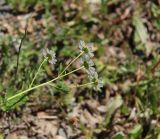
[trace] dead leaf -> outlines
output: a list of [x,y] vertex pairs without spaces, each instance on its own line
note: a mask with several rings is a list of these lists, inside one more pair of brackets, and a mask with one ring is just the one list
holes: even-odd
[[58,122],[56,121],[51,121],[40,120],[36,121],[37,128],[37,132],[40,133],[44,133],[48,136],[49,135],[53,137],[57,134],[58,128]]
[[45,112],[38,112],[37,115],[38,118],[41,119],[57,119],[57,116],[53,116],[49,115]]
[[53,138],[55,139],[67,139],[65,137],[58,135]]
[[20,136],[19,139],[30,139],[26,136]]
[[86,124],[90,127],[94,127],[97,123],[101,123],[103,120],[103,118],[99,115],[92,115],[86,110],[84,110],[82,114],[80,116],[80,121],[85,124]]
[[18,139],[18,137],[16,133],[12,133],[10,134],[5,138],[8,139]]
[[105,122],[106,126],[110,123],[108,122],[111,122],[111,117],[112,119],[113,115],[115,112],[123,103],[122,97],[119,95],[115,96],[117,97],[111,99],[108,103],[107,113],[106,114],[106,118]]

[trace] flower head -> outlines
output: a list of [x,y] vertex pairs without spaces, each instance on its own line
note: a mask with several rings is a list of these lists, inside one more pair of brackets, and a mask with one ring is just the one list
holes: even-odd
[[54,51],[53,50],[49,50],[47,47],[47,49],[43,49],[42,52],[43,56],[48,58],[48,62],[53,65],[56,64],[57,60],[56,59],[56,55]]
[[103,86],[103,81],[101,79],[97,79],[97,81],[95,83],[94,90],[100,91]]
[[80,40],[79,44],[79,48],[81,52],[85,52],[84,53],[81,58],[81,63],[86,69],[90,69],[88,68],[94,66],[94,64],[91,58],[94,56],[92,48],[94,46],[90,44],[85,44],[85,42],[81,40]]
[[90,58],[94,56],[93,51],[93,44],[89,43],[90,44],[85,44],[85,42],[81,40],[80,39],[79,45],[79,49],[85,53],[86,57],[90,57]]
[[86,45],[84,41],[80,40],[79,45],[78,46],[80,50],[84,50],[83,49],[85,46]]
[[88,76],[90,80],[91,81],[99,79],[98,78],[98,73],[97,73],[95,68],[93,67],[89,67],[88,71],[87,69]]
[[103,83],[101,79],[100,81],[98,78],[98,74],[96,70],[93,66],[94,66],[94,63],[91,58],[94,56],[92,47],[94,46],[91,44],[85,44],[85,42],[84,41],[80,41],[79,44],[79,48],[81,52],[85,52],[84,53],[81,58],[81,63],[85,68],[87,72],[89,80],[92,82],[94,82],[94,89],[96,90],[100,90],[101,87],[103,87]]
[[81,65],[83,65],[86,69],[90,69],[88,68],[94,66],[94,62],[89,58],[83,57],[81,59]]

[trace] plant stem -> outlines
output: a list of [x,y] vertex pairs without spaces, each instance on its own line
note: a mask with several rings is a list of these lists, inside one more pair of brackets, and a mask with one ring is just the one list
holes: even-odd
[[15,80],[17,78],[17,74],[19,66],[19,59],[21,51],[23,41],[25,40],[27,34],[28,22],[27,20],[27,23],[25,27],[25,32],[21,40],[18,50],[17,60],[16,65],[15,76]]
[[79,55],[70,62],[65,68],[59,75],[60,76],[68,69],[70,65],[76,61],[80,56],[84,54],[84,51],[82,51]]
[[83,66],[79,68],[65,74],[57,77],[51,80],[41,84],[35,86],[21,92],[13,96],[8,98],[7,101],[9,101],[13,99],[26,93],[30,91],[38,88],[49,84],[52,82],[57,80],[68,75],[73,73],[84,68],[84,66]]
[[46,61],[47,61],[48,57],[46,57],[42,62],[39,67],[31,83],[29,87],[30,89],[32,87],[33,83],[35,80],[40,71],[41,68]]

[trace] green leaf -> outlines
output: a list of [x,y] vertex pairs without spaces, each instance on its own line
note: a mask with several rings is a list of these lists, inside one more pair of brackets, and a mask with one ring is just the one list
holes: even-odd
[[145,52],[147,56],[151,53],[152,49],[152,43],[148,41],[149,36],[148,35],[147,29],[144,24],[142,20],[143,19],[138,16],[139,15],[134,15],[136,16],[133,16],[133,21],[132,21],[135,28],[134,35],[134,41],[136,48],[136,49],[140,50],[145,51]]
[[73,94],[74,93],[70,92],[70,88],[69,87],[65,82],[61,81],[57,83],[54,88],[57,95],[58,94],[60,96],[60,100],[59,98],[61,104],[64,106],[66,106],[70,105],[73,101]]
[[144,44],[145,44],[148,38],[148,35],[147,30],[143,23],[142,19],[136,15],[133,17],[133,24],[135,28],[135,34],[136,36],[134,37],[138,37],[135,39],[138,41],[140,41]]
[[154,17],[156,17],[160,16],[160,6],[156,5],[157,4],[152,3],[151,7],[151,11],[152,11]]
[[61,94],[60,101],[63,106],[70,106],[68,105],[72,104],[73,100],[74,100],[74,96],[72,92],[68,92],[64,94]]
[[154,22],[154,26],[159,30],[160,30],[160,20],[155,20]]
[[66,93],[70,91],[70,89],[66,83],[62,81],[61,81],[57,83],[55,87],[55,88],[58,93],[63,93],[61,92]]
[[26,96],[19,96],[9,101],[7,101],[7,99],[13,96],[14,95],[15,95],[13,91],[14,91],[12,87],[8,88],[5,95],[4,106],[2,108],[3,111],[7,111],[16,107],[25,103],[28,99],[28,97]]
[[129,131],[130,139],[137,139],[141,137],[142,130],[142,126],[139,124],[137,124],[134,128]]
[[121,109],[121,112],[125,115],[129,115],[129,109],[127,105],[125,104],[124,103]]
[[4,139],[3,135],[0,134],[0,139]]
[[113,136],[112,139],[124,139],[125,137],[124,133],[123,132],[119,132]]
[[157,107],[158,103],[158,99],[156,94],[154,93],[156,92],[152,92],[149,97],[150,103],[151,103],[151,107],[154,113],[158,112],[158,105]]

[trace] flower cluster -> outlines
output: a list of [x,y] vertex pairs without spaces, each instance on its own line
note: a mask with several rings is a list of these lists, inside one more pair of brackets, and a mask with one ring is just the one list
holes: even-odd
[[43,56],[48,58],[49,63],[53,65],[55,65],[57,61],[55,52],[53,50],[49,50],[47,47],[47,49],[43,49],[42,52]]
[[94,57],[93,50],[93,44],[85,44],[85,42],[84,41],[80,41],[79,44],[79,48],[81,52],[85,52],[84,53],[81,58],[81,63],[85,68],[87,72],[89,78],[92,83],[93,81],[95,86],[94,87],[95,90],[101,90],[99,89],[103,87],[103,84],[102,79],[101,81],[98,77],[98,74],[94,66],[94,62],[92,60],[93,55]]

